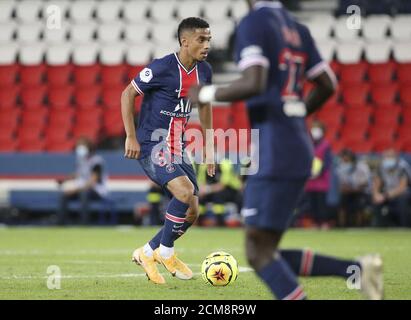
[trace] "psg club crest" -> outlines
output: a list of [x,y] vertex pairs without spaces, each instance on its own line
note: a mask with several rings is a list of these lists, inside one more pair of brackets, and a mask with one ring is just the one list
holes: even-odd
[[176,169],[174,164],[171,163],[166,166],[166,171],[169,173],[173,173]]

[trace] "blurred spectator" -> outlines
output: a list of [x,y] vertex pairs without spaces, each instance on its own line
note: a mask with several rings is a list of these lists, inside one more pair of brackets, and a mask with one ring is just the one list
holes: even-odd
[[206,216],[207,210],[207,206],[211,204],[211,210],[219,225],[239,225],[239,212],[241,208],[242,199],[240,191],[242,187],[242,183],[234,166],[230,160],[224,158],[216,167],[216,175],[210,178],[206,173],[207,165],[197,165],[196,171],[197,175],[197,179],[199,186],[200,224],[211,225],[215,224],[213,220],[209,220]]
[[404,227],[409,226],[409,211],[408,204],[410,193],[408,187],[411,175],[411,169],[408,163],[404,160],[399,158],[398,154],[393,150],[387,150],[384,153],[376,174],[373,180],[372,195],[372,200],[374,207],[374,219],[373,224],[376,226],[390,226],[395,225]]
[[58,224],[67,224],[67,219],[68,203],[71,201],[80,201],[80,216],[82,224],[87,224],[89,219],[89,202],[94,200],[104,200],[108,198],[107,180],[108,178],[105,169],[105,163],[102,157],[95,154],[94,146],[87,138],[81,138],[77,141],[75,150],[76,160],[76,172],[68,178],[58,181],[61,187],[62,193],[60,201],[60,208],[58,214]]
[[367,203],[367,191],[369,188],[370,176],[370,170],[368,165],[365,161],[357,160],[357,156],[349,149],[344,149],[340,154],[340,160],[336,169],[338,178],[339,190],[341,196],[340,205],[340,209],[338,215],[338,225],[342,227],[362,226],[364,223],[364,213]]
[[328,221],[330,217],[328,217],[327,196],[330,186],[330,180],[332,160],[332,155],[330,143],[328,141],[325,137],[325,126],[319,121],[313,121],[311,128],[311,134],[314,144],[314,157],[312,171],[312,175],[306,185],[305,192],[306,201],[308,202],[308,211],[318,226],[325,228],[329,227]]

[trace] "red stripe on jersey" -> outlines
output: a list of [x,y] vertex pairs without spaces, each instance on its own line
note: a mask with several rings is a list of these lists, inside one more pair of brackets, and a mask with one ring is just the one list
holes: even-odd
[[171,153],[177,155],[182,156],[182,148],[183,142],[182,140],[185,129],[187,122],[187,118],[179,118],[173,117],[171,121],[170,122],[169,129],[169,133],[167,139],[167,144],[169,149]]
[[183,69],[179,64],[178,66],[180,70],[181,80],[180,97],[186,97],[188,96],[188,92],[191,86],[198,84],[198,69],[196,65],[191,71],[187,73],[185,69]]
[[[169,149],[172,154],[182,156],[183,136],[188,120],[187,118],[178,117],[173,117],[170,122],[168,131],[167,144]],[[188,92],[191,86],[199,83],[198,78],[198,70],[196,65],[192,70],[188,72],[179,64],[178,64],[180,79],[180,85],[179,98],[184,98],[188,96]]]

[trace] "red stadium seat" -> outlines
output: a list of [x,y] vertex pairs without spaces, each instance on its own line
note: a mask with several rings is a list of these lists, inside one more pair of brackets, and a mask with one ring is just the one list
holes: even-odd
[[17,126],[18,123],[20,118],[21,112],[21,110],[17,108],[13,108],[15,109],[0,109],[0,124],[1,126],[5,125],[9,126],[7,125]]
[[75,65],[74,68],[74,81],[76,86],[88,86],[96,84],[100,76],[100,65],[98,64],[94,64],[92,65],[88,65],[84,66],[80,65]]
[[53,142],[46,141],[46,143],[45,148],[47,152],[62,153],[66,153],[74,151],[75,141],[74,139],[67,139],[63,141],[56,141],[58,142],[52,141]]
[[358,84],[356,85],[348,86],[344,86],[342,89],[342,94],[343,100],[347,105],[352,106],[362,106],[366,104],[368,99],[369,87],[367,84]]
[[29,126],[28,125],[22,126],[21,125],[18,129],[17,134],[19,141],[24,140],[33,140],[40,139],[43,133],[44,129],[44,125],[42,124],[33,124]]
[[65,86],[69,84],[71,80],[73,71],[73,66],[70,64],[66,64],[64,65],[55,65],[57,66],[51,65],[47,66],[47,83],[51,86],[53,87],[58,86]]
[[34,153],[43,152],[45,149],[45,141],[41,138],[37,140],[33,139],[25,140],[19,140],[18,143],[18,150],[21,152]]
[[73,136],[76,141],[81,137],[85,137],[89,139],[93,142],[95,143],[98,141],[98,137],[100,129],[99,127],[90,126],[84,125],[80,125],[82,126],[76,126],[73,130]]
[[402,125],[398,126],[396,134],[397,134],[397,139],[399,140],[403,140],[407,138],[411,138],[411,127],[410,125],[406,125],[400,124]]
[[30,127],[35,126],[35,127],[45,125],[46,121],[47,121],[48,109],[43,107],[44,108],[40,108],[32,110],[27,110],[23,111],[21,116],[22,118],[22,126],[26,126]]
[[366,126],[369,124],[371,115],[372,115],[372,111],[373,111],[371,107],[361,107],[359,108],[347,108],[345,111],[345,127]]
[[399,82],[402,83],[407,84],[411,84],[411,63],[399,63],[397,66],[397,77]]
[[88,123],[91,125],[93,125],[100,122],[101,121],[102,113],[102,109],[98,109],[96,108],[92,110],[83,109],[77,110],[75,116],[75,120],[76,124],[79,123],[84,123],[84,124]]
[[364,62],[359,62],[361,63],[349,64],[340,64],[340,80],[344,85],[349,84],[357,84],[362,83],[365,77],[368,65],[368,64]]
[[391,62],[383,63],[369,64],[368,73],[369,80],[371,83],[380,84],[387,84],[392,82],[394,73],[395,71],[395,67],[396,67],[394,62],[390,61]]
[[393,149],[396,149],[397,148],[394,140],[386,138],[384,139],[380,138],[382,139],[373,140],[374,146],[373,151],[378,152],[383,152],[389,149],[395,148]]
[[382,126],[395,127],[397,126],[399,121],[399,117],[401,113],[401,109],[397,106],[395,105],[391,105],[393,106],[380,107],[376,108],[375,112],[374,113],[374,120],[375,126]]
[[39,85],[43,83],[46,68],[45,65],[41,64],[40,65],[26,66],[21,66],[20,71],[20,83],[24,85],[24,86],[28,86]]
[[15,152],[17,149],[17,140],[15,139],[7,139],[9,138],[4,139],[0,138],[0,153],[2,153]]
[[58,142],[63,142],[69,138],[70,131],[70,127],[58,126],[53,125],[49,125],[46,129],[44,135],[45,136],[46,144]]
[[73,122],[74,114],[74,110],[70,108],[66,108],[64,109],[54,109],[50,110],[49,117],[49,126],[61,127],[65,128],[69,128],[72,126]]
[[125,133],[120,109],[107,109],[104,113],[103,125],[103,129],[105,134],[110,137],[119,136],[123,136],[124,134]]
[[76,89],[75,93],[75,97],[76,105],[79,107],[84,109],[93,108],[93,109],[99,105],[99,101],[101,89],[100,86],[94,85],[93,86],[89,86],[78,88]]
[[340,125],[342,121],[344,112],[344,107],[341,105],[335,104],[337,105],[327,105],[320,109],[321,110],[316,113],[317,118],[324,123],[327,127],[327,128]]
[[0,124],[0,140],[13,140],[14,138],[17,126],[15,124],[8,122],[1,123],[4,121],[1,121]]
[[369,138],[374,141],[389,140],[394,140],[394,137],[397,129],[396,125],[395,127],[388,126],[384,127],[376,126],[374,126],[369,129],[368,134],[369,134]]
[[48,93],[48,101],[51,107],[53,108],[64,109],[71,106],[72,104],[72,99],[74,91],[74,88],[71,86],[59,86],[57,87],[50,87]]
[[403,108],[401,115],[402,123],[402,125],[407,126],[411,126],[411,106],[409,107]]
[[325,137],[327,140],[332,141],[336,140],[339,134],[341,127],[341,125],[339,124],[332,126],[326,124]]
[[360,140],[364,140],[366,138],[366,134],[368,129],[368,126],[344,126],[340,132],[340,139],[346,141]]
[[410,135],[402,137],[398,136],[396,141],[394,143],[394,148],[399,151],[411,153],[411,137]]
[[374,145],[373,141],[368,140],[364,139],[347,139],[349,140],[344,140],[344,147],[347,148],[351,149],[353,152],[358,153],[368,153],[372,151],[374,147]]
[[34,86],[33,86],[22,88],[21,93],[20,95],[22,104],[25,109],[36,109],[43,106],[45,102],[46,92],[46,87],[43,85],[36,85]]
[[121,64],[120,65],[108,66],[103,65],[101,71],[101,76],[102,84],[105,86],[124,85],[126,78],[126,74],[127,68],[125,65]]
[[396,99],[397,95],[397,89],[398,89],[396,84],[386,84],[382,85],[376,85],[372,87],[370,92],[371,98],[372,101],[377,105],[390,105],[394,103]]
[[411,82],[409,85],[405,85],[400,87],[399,96],[400,94],[400,99],[401,103],[405,106],[410,106],[411,108]]
[[0,85],[0,110],[2,109],[6,109],[15,108],[17,105],[18,97],[20,89],[17,85],[9,85],[2,87]]
[[114,86],[112,87],[108,87],[104,89],[102,95],[102,99],[103,105],[107,108],[120,108],[121,102],[121,96],[123,89],[124,91],[124,86]]
[[131,80],[133,80],[145,66],[143,65],[134,66],[130,65],[127,65],[128,72],[127,79],[128,77],[128,81],[126,82],[131,82]]
[[333,153],[337,154],[341,152],[345,147],[346,149],[345,142],[346,141],[340,140],[331,140],[331,145]]
[[0,65],[0,87],[6,86],[10,86],[15,84],[19,70],[20,66],[17,64],[11,64],[9,65]]

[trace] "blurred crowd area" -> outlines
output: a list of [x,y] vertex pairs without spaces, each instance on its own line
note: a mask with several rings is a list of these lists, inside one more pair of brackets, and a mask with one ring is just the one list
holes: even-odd
[[[338,227],[411,227],[411,167],[409,163],[410,157],[404,158],[393,149],[388,149],[379,154],[370,154],[360,155],[347,148],[337,154],[333,153],[331,146],[325,135],[326,131],[324,124],[319,121],[313,121],[310,130],[315,148],[315,155],[312,167],[312,175],[307,182],[306,187],[294,216],[292,223],[293,227],[326,229]],[[241,225],[241,213],[242,193],[247,176],[240,176],[239,171],[240,166],[233,165],[228,159],[224,159],[217,167],[217,175],[211,178],[206,175],[206,165],[195,166],[199,185],[200,216],[197,224],[204,226],[222,226],[235,227]],[[141,223],[146,224],[161,224],[163,220],[163,214],[167,201],[161,189],[153,184],[147,196],[148,205],[140,211]]]

